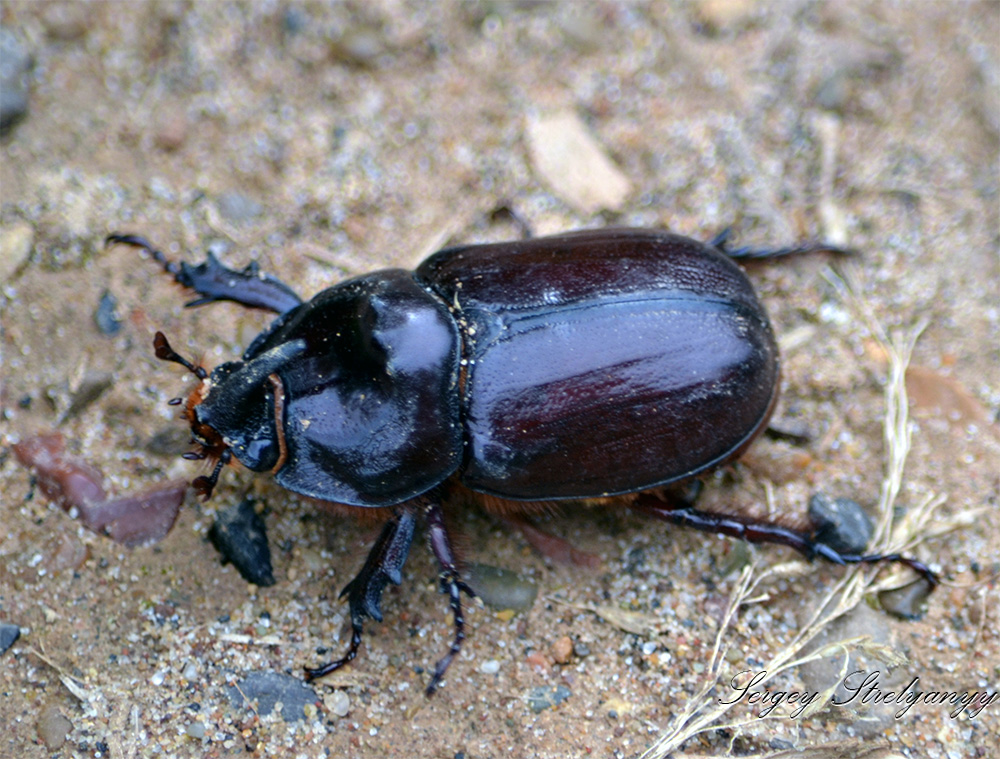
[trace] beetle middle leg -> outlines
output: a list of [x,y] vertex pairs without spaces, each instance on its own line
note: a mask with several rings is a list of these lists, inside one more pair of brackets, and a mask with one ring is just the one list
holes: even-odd
[[461,592],[465,592],[470,598],[475,598],[475,593],[461,578],[454,553],[452,542],[445,525],[440,503],[436,500],[427,506],[425,513],[428,527],[430,544],[441,567],[440,579],[440,592],[449,594],[449,601],[454,620],[455,636],[447,654],[436,664],[434,673],[425,693],[429,696],[435,692],[451,662],[459,652],[465,637],[464,620],[461,604]]
[[777,543],[793,548],[810,560],[818,556],[833,563],[841,565],[861,563],[896,562],[906,565],[922,576],[932,589],[939,581],[937,575],[920,561],[901,554],[866,554],[842,552],[820,541],[810,532],[785,527],[766,520],[742,515],[732,515],[695,509],[691,501],[682,497],[671,502],[652,493],[642,493],[629,506],[636,511],[682,526],[738,538],[755,543]]

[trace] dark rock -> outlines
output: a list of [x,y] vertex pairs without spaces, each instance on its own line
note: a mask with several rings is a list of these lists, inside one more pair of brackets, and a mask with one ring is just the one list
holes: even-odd
[[0,654],[4,653],[13,646],[20,636],[20,629],[18,625],[7,623],[0,623]]
[[808,514],[814,528],[814,539],[841,553],[850,554],[859,554],[864,552],[874,533],[874,522],[858,503],[846,498],[834,499],[824,493],[816,493],[810,500]]
[[289,675],[271,672],[258,672],[249,675],[241,680],[234,686],[228,687],[227,691],[230,702],[237,707],[248,706],[247,700],[253,701],[255,710],[262,717],[270,714],[278,703],[282,703],[281,716],[285,722],[304,720],[306,715],[304,709],[307,704],[315,704],[320,700],[316,692],[297,678]]
[[275,583],[264,521],[254,508],[254,499],[247,498],[235,506],[219,511],[215,522],[209,532],[209,538],[222,556],[224,561],[232,564],[246,580],[259,586],[270,586]]

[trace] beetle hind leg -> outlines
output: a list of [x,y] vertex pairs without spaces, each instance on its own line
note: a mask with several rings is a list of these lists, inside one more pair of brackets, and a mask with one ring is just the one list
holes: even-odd
[[305,668],[306,680],[311,681],[335,671],[355,658],[362,638],[364,619],[369,618],[382,621],[381,599],[384,588],[390,582],[399,586],[401,579],[401,570],[408,556],[416,524],[416,517],[411,509],[401,509],[384,527],[358,575],[344,587],[340,597],[348,596],[353,636],[348,651],[342,658],[325,664],[317,668]]
[[448,594],[450,607],[454,620],[455,636],[447,654],[437,662],[432,678],[426,690],[428,696],[432,695],[438,688],[448,667],[459,652],[465,638],[464,619],[461,602],[461,592],[465,593],[471,598],[475,598],[475,593],[461,578],[450,537],[445,526],[442,512],[439,503],[435,502],[427,506],[426,516],[431,546],[441,567],[439,579],[441,592]]
[[867,554],[843,552],[817,539],[814,534],[807,531],[789,528],[772,522],[743,515],[732,515],[695,509],[690,500],[679,498],[671,502],[652,494],[646,493],[641,495],[629,506],[637,511],[677,525],[734,537],[755,543],[775,543],[789,546],[811,560],[817,556],[839,565],[886,562],[901,563],[918,573],[933,589],[939,582],[937,575],[923,563],[913,558],[900,554]]

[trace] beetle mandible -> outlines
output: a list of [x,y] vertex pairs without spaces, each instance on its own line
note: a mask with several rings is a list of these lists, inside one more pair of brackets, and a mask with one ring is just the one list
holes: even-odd
[[387,583],[399,584],[417,523],[424,521],[454,619],[454,640],[436,667],[426,691],[433,694],[465,638],[461,594],[474,595],[463,579],[440,508],[448,488],[461,487],[488,495],[515,515],[535,502],[624,496],[618,503],[666,521],[757,542],[777,542],[839,564],[888,560],[906,563],[935,585],[937,577],[924,565],[905,556],[843,553],[819,541],[813,533],[745,516],[701,511],[683,499],[669,499],[657,488],[689,480],[739,456],[767,424],[779,392],[778,352],[770,323],[747,277],[732,259],[830,249],[819,246],[767,250],[727,250],[725,233],[707,244],[667,232],[625,228],[583,231],[506,243],[452,247],[431,255],[414,270],[388,269],[346,280],[304,302],[294,291],[252,264],[239,272],[225,267],[211,254],[199,266],[171,262],[142,237],[112,234],[107,241],[144,248],[180,283],[201,296],[188,306],[227,300],[279,314],[241,356],[209,372],[175,353],[161,332],[154,342],[157,357],[184,365],[200,379],[184,412],[201,450],[186,456],[214,460],[214,470],[192,484],[207,499],[224,465],[235,459],[254,472],[271,472],[280,486],[307,496],[356,507],[386,509],[391,513],[358,575],[342,590],[349,602],[353,638],[344,657],[305,672],[310,680],[338,669],[357,655],[365,618],[382,619],[380,600]]

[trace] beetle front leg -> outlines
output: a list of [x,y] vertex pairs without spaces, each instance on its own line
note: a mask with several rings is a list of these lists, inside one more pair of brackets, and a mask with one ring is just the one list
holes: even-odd
[[932,589],[939,581],[937,575],[922,562],[898,553],[888,554],[861,554],[841,552],[831,546],[821,542],[810,532],[788,528],[765,520],[741,515],[730,515],[696,509],[691,502],[681,497],[671,502],[652,494],[646,493],[641,495],[629,506],[637,511],[682,526],[738,538],[755,543],[774,543],[789,546],[811,560],[817,556],[839,565],[866,563],[891,562],[904,564],[922,576]]
[[369,616],[379,622],[383,619],[380,604],[383,591],[387,583],[401,584],[401,570],[408,556],[416,524],[416,518],[412,508],[402,507],[385,525],[359,573],[341,592],[340,597],[348,596],[352,628],[352,639],[347,653],[338,660],[327,663],[317,668],[305,668],[306,680],[311,681],[335,671],[355,658],[362,638],[364,619]]
[[193,266],[185,262],[179,264],[170,260],[141,236],[113,234],[106,237],[106,244],[124,244],[144,250],[183,286],[192,290],[202,297],[188,302],[186,307],[195,307],[214,302],[227,300],[252,308],[259,308],[281,314],[301,304],[302,300],[293,290],[275,277],[260,272],[256,262],[252,262],[239,271],[225,267],[210,251],[206,255],[206,262]]
[[435,501],[426,507],[425,515],[428,527],[430,544],[441,567],[439,579],[441,592],[449,595],[449,603],[454,618],[455,636],[447,654],[437,663],[431,681],[425,690],[428,696],[432,695],[439,686],[448,667],[458,653],[465,638],[464,619],[461,603],[461,592],[465,592],[470,598],[475,598],[475,593],[461,578],[454,553],[451,539],[445,526],[440,504]]

